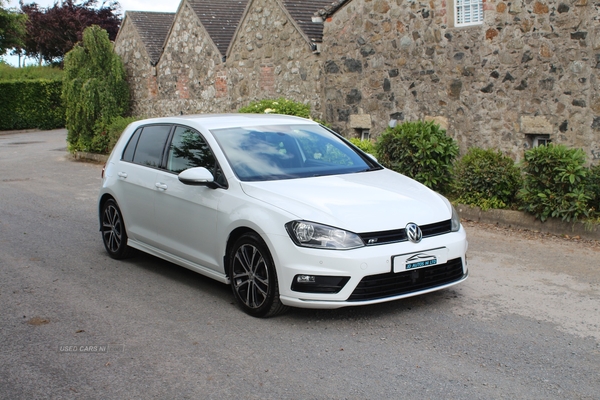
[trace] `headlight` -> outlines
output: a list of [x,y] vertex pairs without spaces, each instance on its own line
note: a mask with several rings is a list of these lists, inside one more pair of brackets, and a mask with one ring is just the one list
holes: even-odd
[[355,233],[328,226],[306,221],[291,221],[285,225],[286,229],[292,240],[297,246],[316,248],[338,250],[343,250],[363,247],[364,243],[360,237]]
[[452,210],[451,227],[451,231],[453,232],[457,232],[460,228],[460,219],[459,215],[453,206],[452,205]]

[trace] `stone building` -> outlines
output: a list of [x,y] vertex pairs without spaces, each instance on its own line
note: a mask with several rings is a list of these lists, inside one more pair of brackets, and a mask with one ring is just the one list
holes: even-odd
[[[234,111],[253,100],[280,96],[309,103],[315,116],[326,120],[346,136],[376,136],[388,126],[406,120],[433,119],[447,129],[449,134],[457,139],[463,153],[470,147],[498,147],[518,160],[526,148],[551,141],[585,149],[590,160],[600,160],[600,5],[583,0],[435,0],[424,1],[404,0],[296,0],[183,0],[167,33],[158,59],[143,55],[154,51],[142,33],[139,13],[127,12],[115,46],[124,61],[129,74],[135,114],[149,116],[183,113]],[[154,40],[161,39],[158,28]]]
[[128,82],[131,90],[132,112],[136,115],[154,115],[149,111],[155,109],[154,104],[150,105],[147,100],[154,99],[158,96],[158,81],[156,71],[156,66],[163,52],[163,45],[175,17],[175,13],[143,12],[127,11],[115,41],[115,50],[120,55],[128,73]]

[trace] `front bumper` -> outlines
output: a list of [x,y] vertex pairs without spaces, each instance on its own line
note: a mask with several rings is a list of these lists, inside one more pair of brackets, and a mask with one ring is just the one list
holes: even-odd
[[[304,248],[294,245],[287,236],[270,236],[268,240],[277,270],[281,302],[286,305],[303,308],[333,309],[342,307],[375,304],[423,294],[453,286],[467,279],[468,273],[466,260],[467,242],[463,227],[459,231],[424,239],[419,243],[404,242],[366,247],[345,251]],[[401,254],[427,252],[427,250],[442,248],[447,249],[448,260],[445,264],[393,273],[393,257]],[[338,293],[311,293],[292,291],[292,280],[298,275],[335,276],[349,277],[348,281]]]

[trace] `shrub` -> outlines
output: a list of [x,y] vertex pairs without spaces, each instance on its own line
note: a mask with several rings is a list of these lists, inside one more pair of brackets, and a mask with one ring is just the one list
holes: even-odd
[[471,148],[464,157],[458,160],[454,168],[454,192],[457,197],[457,201],[461,203],[478,206],[485,210],[491,208],[507,208],[515,203],[517,194],[522,185],[522,180],[520,170],[511,158],[504,155],[498,150],[490,149]]
[[62,80],[35,79],[35,80],[22,80],[0,81],[0,126],[0,130],[27,129],[37,128],[42,129],[52,129],[65,127],[65,112],[61,98]]
[[65,74],[62,94],[66,110],[66,126],[68,131],[67,140],[70,151],[86,151],[104,153],[108,147],[107,127],[113,118],[124,115],[128,111],[129,105],[129,94],[124,67],[118,55],[114,52],[106,31],[97,26],[93,25],[84,30],[83,41],[77,44],[65,57]]
[[533,214],[542,221],[550,217],[560,218],[567,221],[575,221],[582,217],[587,217],[589,213],[588,203],[590,196],[586,193],[589,170],[584,167],[585,155],[581,149],[570,149],[563,145],[550,144],[546,146],[540,146],[527,151],[523,160],[524,186],[519,195],[522,202],[522,209]]
[[107,152],[111,151],[117,142],[123,132],[127,127],[131,123],[143,119],[142,117],[117,117],[112,119],[110,123],[106,129],[106,134],[108,138],[108,145]]
[[600,217],[600,163],[599,165],[593,166],[589,169],[587,185],[587,189],[586,190],[590,198],[588,203],[590,210],[590,216]]
[[25,80],[36,80],[40,79],[53,80],[62,80],[64,73],[62,69],[56,67],[46,66],[29,66],[21,68],[13,67],[7,64],[0,64],[0,81],[9,81],[16,80],[20,81]]
[[369,140],[363,140],[356,138],[351,138],[350,141],[351,143],[366,153],[374,155],[375,153],[375,147],[373,143]]
[[297,116],[305,118],[310,118],[310,107],[309,105],[282,98],[277,99],[268,99],[252,102],[247,106],[241,108],[237,111],[243,113],[256,113],[260,114],[264,113],[281,114]]
[[446,135],[446,131],[438,125],[431,122],[415,121],[417,122],[405,122],[392,128],[387,128],[380,136],[375,144],[376,155],[381,163],[387,167],[410,177],[437,191],[446,192],[452,180],[451,170],[454,160],[458,154],[458,146],[454,140]]

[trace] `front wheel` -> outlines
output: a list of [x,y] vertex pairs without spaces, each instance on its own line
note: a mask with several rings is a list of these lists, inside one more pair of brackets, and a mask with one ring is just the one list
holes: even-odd
[[232,247],[228,255],[228,269],[232,290],[237,303],[244,312],[255,317],[271,317],[288,309],[280,302],[276,271],[270,253],[261,238],[256,233],[246,233],[239,238]]
[[117,259],[121,259],[125,258],[130,254],[131,250],[127,245],[127,235],[120,210],[117,204],[114,200],[110,199],[105,202],[102,207],[101,218],[101,230],[104,246],[110,257]]

